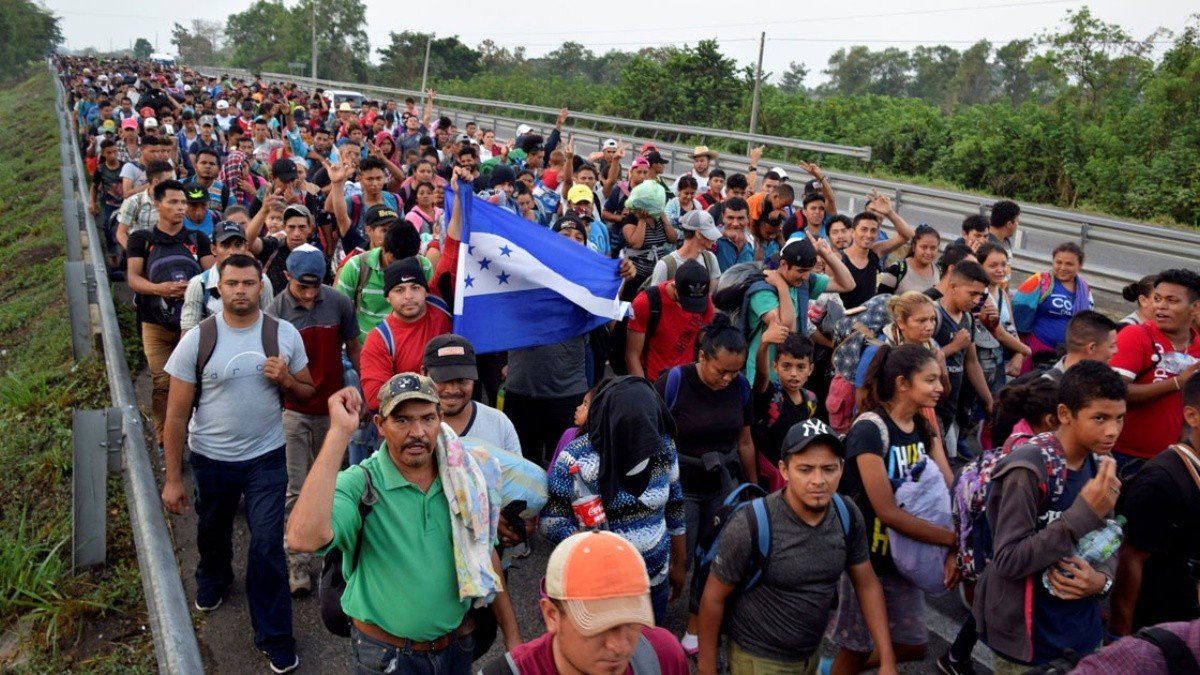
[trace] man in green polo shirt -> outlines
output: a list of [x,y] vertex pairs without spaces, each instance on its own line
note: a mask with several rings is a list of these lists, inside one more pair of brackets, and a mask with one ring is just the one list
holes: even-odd
[[[352,618],[351,637],[356,664],[374,672],[383,669],[397,674],[433,671],[454,675],[470,673],[474,645],[473,624],[468,615],[470,600],[460,600],[450,511],[437,458],[437,445],[442,429],[442,413],[433,381],[414,373],[400,373],[384,384],[379,395],[379,412],[374,421],[387,445],[355,467],[339,472],[347,446],[357,427],[363,400],[355,388],[344,388],[329,399],[330,427],[323,446],[310,471],[288,521],[287,543],[293,551],[323,553],[336,546],[345,553],[346,586],[341,602],[346,615]],[[499,591],[491,606],[509,649],[522,643],[507,592]],[[364,521],[359,514],[359,502],[365,488],[364,471],[368,472],[378,500]],[[490,550],[492,569],[500,570],[499,558]],[[357,564],[351,559],[358,548]]]

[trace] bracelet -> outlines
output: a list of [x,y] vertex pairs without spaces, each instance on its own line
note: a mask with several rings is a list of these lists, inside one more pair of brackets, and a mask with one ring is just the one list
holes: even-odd
[[1182,388],[1178,376],[1175,376],[1173,379],[1174,384],[1177,391],[1181,391]]
[[756,172],[757,172],[757,167],[753,166],[752,166],[748,168],[747,173]]

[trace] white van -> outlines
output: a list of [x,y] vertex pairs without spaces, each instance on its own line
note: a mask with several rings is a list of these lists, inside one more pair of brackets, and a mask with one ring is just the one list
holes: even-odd
[[349,90],[326,89],[324,93],[331,106],[335,111],[342,102],[349,102],[356,110],[360,110],[363,104],[367,99],[362,93]]

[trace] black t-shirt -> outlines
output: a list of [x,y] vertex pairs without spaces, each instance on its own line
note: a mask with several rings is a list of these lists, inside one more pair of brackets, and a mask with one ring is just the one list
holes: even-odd
[[[964,375],[964,366],[967,347],[946,358],[946,363],[951,387],[949,392],[939,398],[936,410],[938,418],[943,424],[953,419],[961,392],[966,382]],[[952,342],[959,330],[964,329],[971,335],[975,334],[974,316],[969,312],[963,312],[959,321],[955,322],[948,312],[937,301],[937,324],[933,338],[940,347],[944,347]],[[931,296],[937,289],[931,289],[925,293]]]
[[756,449],[760,452],[773,464],[779,461],[782,445],[787,432],[796,424],[814,417],[816,413],[817,403],[816,395],[806,389],[801,389],[801,399],[799,403],[795,403],[778,382],[770,382],[765,392],[754,392],[754,423],[753,432]]
[[840,294],[844,307],[850,309],[860,306],[876,294],[880,269],[880,257],[873,251],[868,251],[866,267],[861,269],[855,266],[844,251],[842,255],[842,261],[847,267],[855,283],[855,288],[848,292]]
[[[152,247],[166,246],[181,243],[191,252],[197,261],[212,254],[210,239],[203,233],[183,228],[175,235],[171,235],[156,227],[148,229],[138,230],[130,234],[127,243],[127,255],[128,259],[141,258],[145,264]],[[146,307],[146,303],[140,301],[136,303],[139,321],[158,324],[159,320]],[[149,270],[143,267],[143,275],[148,275]]]
[[888,430],[888,444],[885,448],[878,426],[870,420],[860,418],[852,425],[845,438],[847,453],[844,473],[839,486],[839,492],[854,500],[863,514],[866,525],[872,564],[877,573],[896,573],[896,567],[892,559],[886,526],[878,519],[864,488],[857,461],[860,455],[873,454],[882,458],[888,478],[893,481],[903,480],[914,465],[927,455],[928,446],[920,430],[920,421],[915,419],[913,430],[909,432],[902,431],[883,409],[875,409],[875,413],[881,417]]
[[1196,583],[1188,576],[1188,559],[1200,559],[1200,493],[1183,461],[1173,449],[1162,452],[1144,466],[1130,482],[1123,496],[1122,514],[1127,520],[1124,530],[1127,544],[1150,554],[1143,570],[1141,591],[1135,608],[1133,629],[1165,622],[1194,620],[1200,618],[1200,610],[1197,606]]
[[[700,380],[695,364],[680,365],[681,379],[678,393],[671,411],[677,427],[676,444],[679,454],[696,457],[712,452],[726,453],[736,451],[738,439],[744,428],[751,425],[753,420],[752,402],[748,396],[749,384],[741,373],[728,386],[720,390],[712,390]],[[721,490],[721,476],[719,471],[707,471],[700,467],[684,466],[681,462],[680,481],[685,493],[703,495]],[[663,371],[655,385],[660,395],[666,398],[666,383],[671,369]],[[740,465],[735,459],[728,468],[736,481],[740,479]]]
[[290,252],[285,240],[274,236],[269,236],[262,239],[263,247],[257,257],[263,264],[265,273],[271,282],[273,290],[277,294],[287,287],[287,280],[285,276],[287,258]]

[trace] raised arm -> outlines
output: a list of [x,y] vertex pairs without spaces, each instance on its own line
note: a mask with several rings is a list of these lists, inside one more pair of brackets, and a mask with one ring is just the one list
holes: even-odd
[[914,229],[895,211],[891,199],[885,195],[877,194],[868,205],[868,209],[888,219],[893,225],[897,235],[875,243],[871,248],[881,258],[911,240],[914,235]]
[[826,239],[822,238],[817,240],[816,248],[818,253],[826,263],[827,272],[831,278],[826,292],[846,293],[852,290],[857,286],[849,270],[842,261],[840,255],[833,251]]
[[826,207],[826,212],[829,217],[838,215],[835,195],[829,182],[822,169],[815,163],[800,162],[800,167],[820,182],[822,187],[822,192]]

